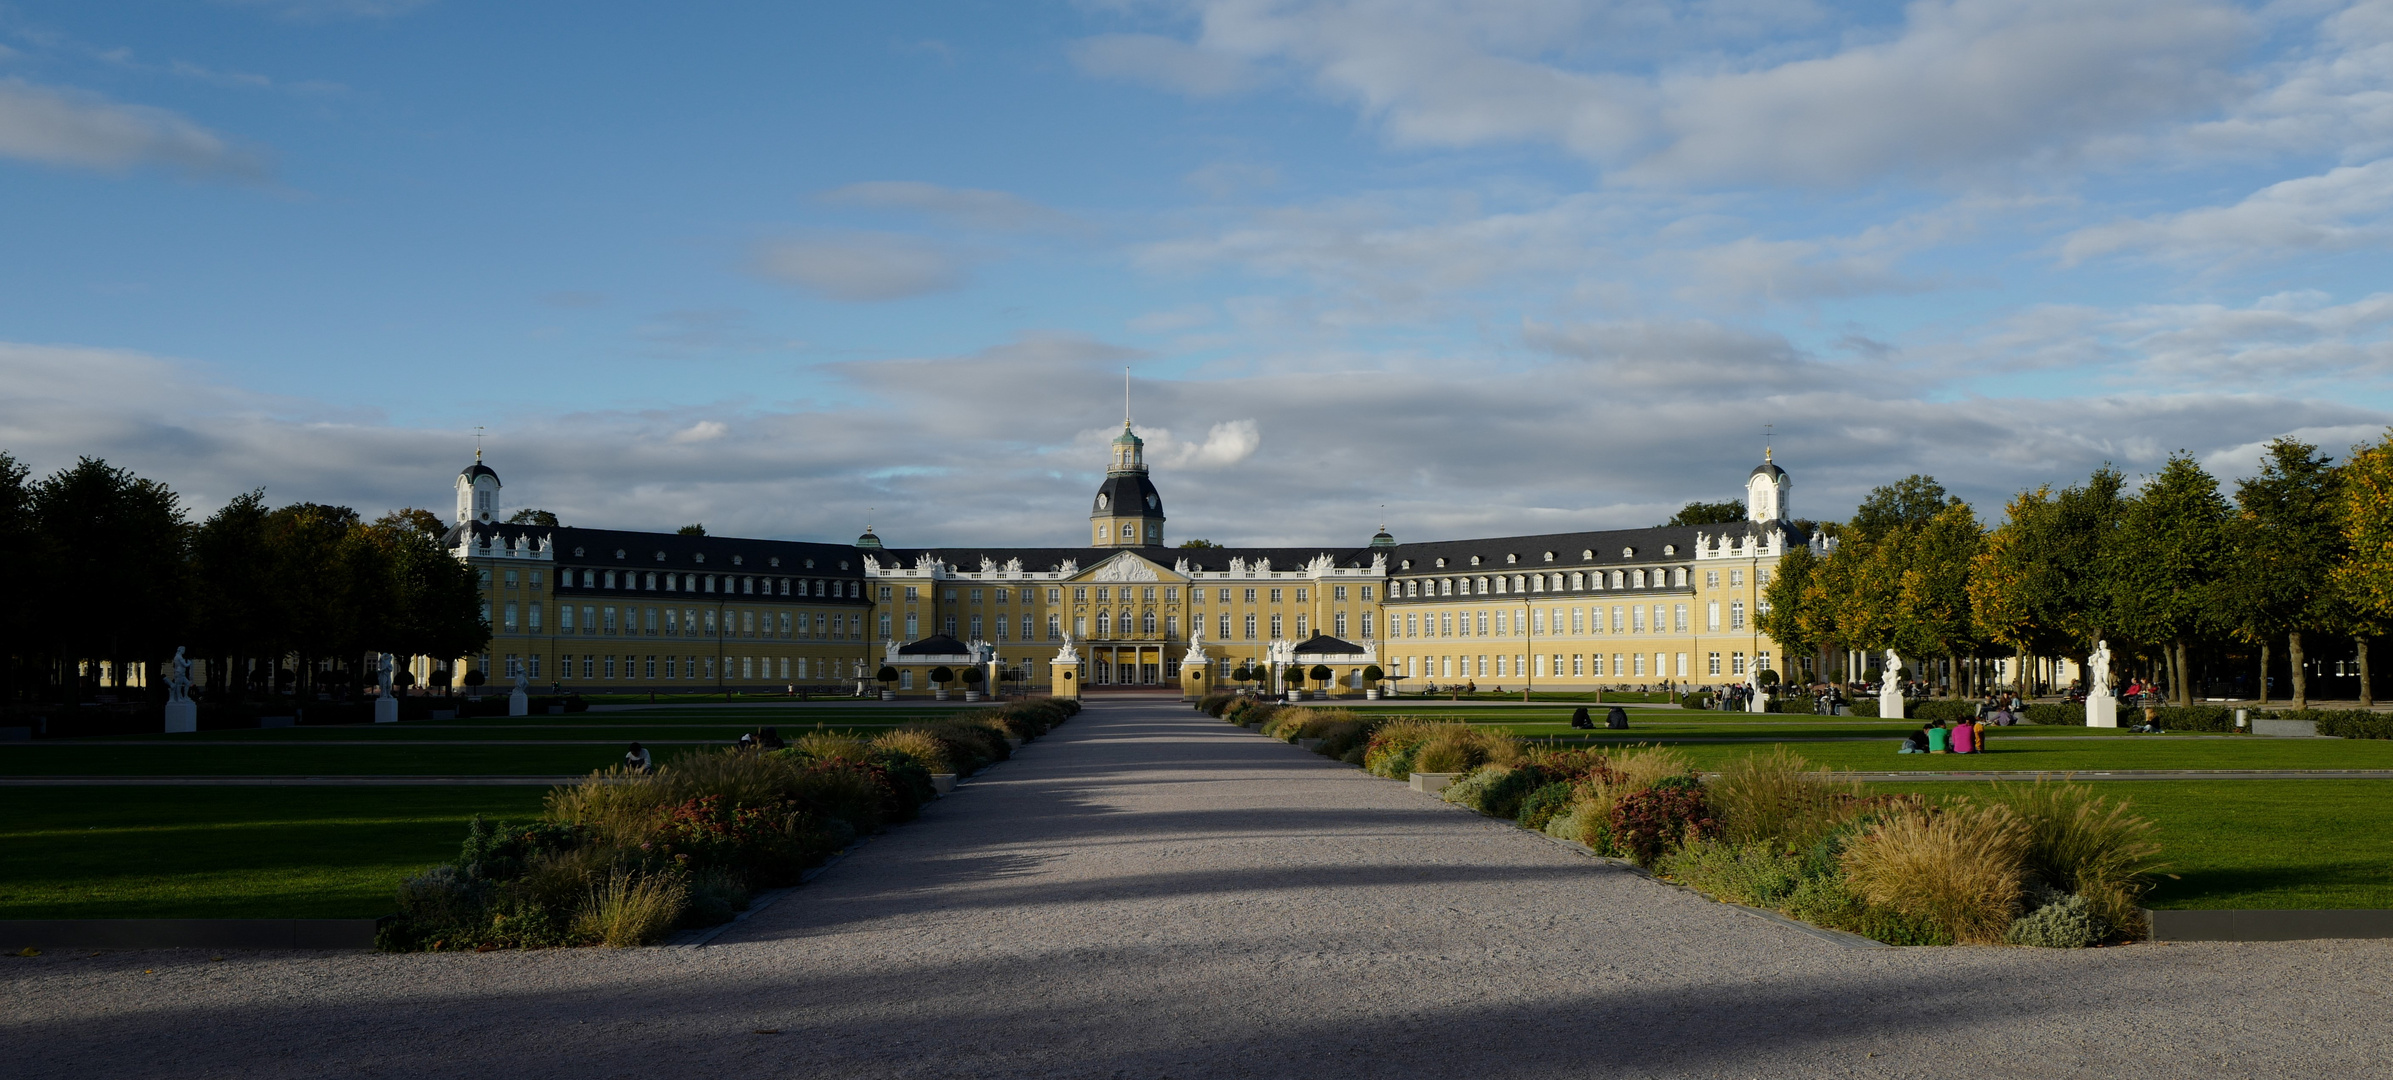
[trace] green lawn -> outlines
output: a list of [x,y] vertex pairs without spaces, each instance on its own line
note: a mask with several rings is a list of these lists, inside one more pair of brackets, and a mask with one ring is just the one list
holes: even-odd
[[[1787,742],[1788,749],[1815,764],[1850,770],[1954,771],[2005,770],[2080,772],[2107,770],[2393,769],[2393,741],[2241,738],[2205,739],[2159,736],[2131,739],[2036,740],[1995,737],[1988,752],[1969,755],[1905,755],[1896,753],[1896,738],[1877,742]],[[1706,770],[1754,752],[1769,752],[1770,744],[1679,744],[1677,748]]]
[[[2135,812],[2154,821],[2170,874],[2147,900],[2155,908],[2276,908],[2280,909],[2393,908],[2393,780],[2297,780],[2289,781],[2147,781],[2095,784],[2102,794],[2131,802]],[[1936,797],[1961,794],[1977,785],[1942,784],[1872,784],[1872,790],[1922,792]]]
[[[436,747],[389,744],[328,743],[306,746],[251,746],[223,743],[197,743],[187,746],[120,746],[81,744],[18,744],[0,744],[0,775],[36,776],[109,775],[576,775],[617,763],[625,750],[613,745],[547,747],[543,746]],[[668,758],[683,748],[666,748]]]
[[379,789],[303,788],[0,788],[0,919],[183,917],[373,917],[389,913],[398,880],[455,856],[472,815],[521,819],[538,814],[543,788],[474,787]]

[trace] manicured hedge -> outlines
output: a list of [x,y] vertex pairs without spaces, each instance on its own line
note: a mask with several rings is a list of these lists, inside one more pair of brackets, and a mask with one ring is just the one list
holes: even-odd
[[2042,704],[2029,704],[2024,707],[2024,717],[2029,723],[2047,726],[2083,726],[2087,723],[2085,705],[2076,703],[2046,703]]
[[2365,710],[2307,710],[2290,710],[2274,714],[2279,719],[2315,721],[2319,735],[2356,739],[2393,739],[2393,715]]

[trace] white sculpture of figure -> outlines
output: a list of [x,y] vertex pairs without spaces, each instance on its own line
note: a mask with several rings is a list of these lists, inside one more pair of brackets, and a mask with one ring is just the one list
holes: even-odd
[[1766,713],[1767,697],[1762,686],[1758,682],[1755,675],[1749,674],[1748,683],[1747,711],[1751,713]]
[[2089,658],[2085,706],[2087,727],[2118,728],[2117,701],[2110,684],[2111,654],[2106,640],[2099,640]]
[[1058,666],[1071,666],[1076,667],[1081,661],[1069,632],[1066,631],[1063,639],[1064,643],[1054,658],[1052,663]]
[[1204,628],[1201,618],[1192,629],[1189,647],[1185,653],[1181,662],[1183,667],[1196,666],[1200,667],[1209,663],[1209,657],[1204,648]]
[[168,733],[196,733],[196,703],[190,699],[189,691],[192,684],[190,660],[186,656],[185,648],[179,645],[171,662],[172,672],[168,680],[169,698],[164,707],[164,731]]
[[509,716],[525,716],[529,714],[529,686],[526,668],[518,664],[514,678],[514,685],[509,698]]
[[1906,715],[1901,685],[1902,659],[1893,648],[1884,649],[1879,712],[1880,718],[1899,719]]
[[380,653],[377,657],[377,676],[380,692],[374,703],[374,718],[376,723],[394,723],[398,721],[398,704],[393,692],[393,681],[394,657],[388,653]]

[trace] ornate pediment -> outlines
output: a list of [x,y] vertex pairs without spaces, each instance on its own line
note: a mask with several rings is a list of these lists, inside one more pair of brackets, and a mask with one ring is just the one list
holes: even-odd
[[1136,555],[1124,551],[1096,567],[1092,580],[1102,582],[1155,582],[1161,580],[1155,565]]

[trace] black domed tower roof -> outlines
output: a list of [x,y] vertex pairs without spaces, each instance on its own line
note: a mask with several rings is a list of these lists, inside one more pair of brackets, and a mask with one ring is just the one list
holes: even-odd
[[485,476],[497,479],[497,475],[494,470],[490,468],[477,459],[476,461],[461,471],[460,476],[469,480]]

